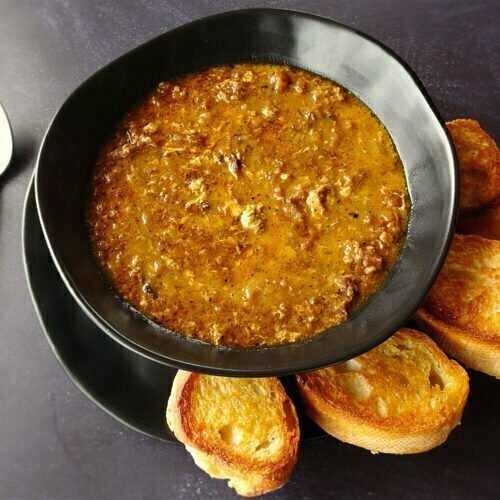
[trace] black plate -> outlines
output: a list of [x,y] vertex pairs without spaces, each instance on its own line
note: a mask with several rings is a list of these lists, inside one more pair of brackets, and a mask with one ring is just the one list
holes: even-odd
[[[178,442],[165,424],[165,410],[173,379],[177,370],[148,359],[122,347],[99,329],[82,311],[62,282],[53,263],[44,240],[36,209],[33,187],[31,182],[25,202],[23,225],[23,247],[26,273],[33,303],[45,334],[56,357],[70,378],[85,395],[117,420],[138,431],[150,436],[169,441]],[[301,423],[302,440],[309,440],[325,435],[321,429],[304,416],[300,399],[292,377],[283,377],[282,382],[294,401]]]
[[[451,239],[456,215],[458,175],[453,147],[443,123],[418,79],[402,61],[385,47],[367,36],[336,22],[308,14],[268,9],[229,12],[200,20],[169,32],[133,50],[99,71],[79,87],[65,102],[51,124],[43,143],[36,172],[35,187],[39,215],[50,252],[64,282],[78,303],[100,328],[118,342],[139,354],[162,363],[194,371],[241,376],[283,375],[318,368],[354,357],[383,341],[407,321],[417,307],[437,275]],[[405,167],[412,207],[407,238],[401,256],[383,287],[348,321],[307,342],[264,349],[222,349],[182,337],[150,323],[116,298],[93,258],[84,221],[87,182],[99,148],[112,127],[127,109],[160,81],[208,66],[245,60],[253,60],[291,64],[333,79],[361,98],[374,112],[389,130]]]

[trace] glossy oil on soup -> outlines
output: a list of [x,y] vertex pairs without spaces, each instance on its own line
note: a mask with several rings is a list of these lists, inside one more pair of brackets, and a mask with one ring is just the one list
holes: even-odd
[[245,347],[299,342],[342,322],[380,287],[398,256],[407,226],[409,203],[403,167],[385,128],[358,99],[329,80],[290,67],[256,64],[217,67],[162,84],[127,114],[103,149],[93,172],[88,218],[94,254],[119,295],[151,320],[175,332],[214,344]]

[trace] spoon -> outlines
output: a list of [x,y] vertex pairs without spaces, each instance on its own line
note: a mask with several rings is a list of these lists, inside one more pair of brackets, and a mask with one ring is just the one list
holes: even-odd
[[11,161],[13,152],[13,140],[11,128],[6,114],[3,108],[0,103],[0,176],[5,172]]

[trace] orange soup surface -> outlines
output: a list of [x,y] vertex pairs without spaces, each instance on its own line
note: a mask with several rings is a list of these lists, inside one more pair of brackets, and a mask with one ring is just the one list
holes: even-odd
[[158,324],[183,335],[214,344],[243,347],[271,345],[302,341],[344,321],[381,286],[398,256],[408,223],[409,202],[403,166],[387,131],[360,100],[331,81],[301,70],[267,64],[243,64],[213,68],[161,84],[127,114],[103,148],[92,175],[88,221],[94,253],[116,292],[133,307]]

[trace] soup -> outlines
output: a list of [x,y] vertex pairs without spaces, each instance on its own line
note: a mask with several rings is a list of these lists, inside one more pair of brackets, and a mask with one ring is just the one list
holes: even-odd
[[92,175],[88,214],[91,241],[95,255],[116,292],[133,307],[158,324],[183,335],[214,344],[238,347],[263,346],[302,341],[344,321],[380,287],[398,256],[408,223],[409,201],[402,163],[385,128],[359,99],[331,81],[295,68],[260,63],[216,67],[162,84],[127,114],[102,150]]

